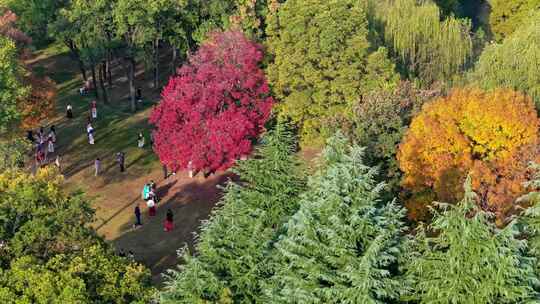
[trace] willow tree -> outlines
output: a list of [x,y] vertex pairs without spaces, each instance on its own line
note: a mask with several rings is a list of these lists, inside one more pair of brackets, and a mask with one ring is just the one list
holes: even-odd
[[430,2],[419,2],[415,0],[398,0],[383,2],[377,6],[377,17],[382,22],[384,29],[384,42],[392,50],[398,61],[402,72],[411,78],[419,78],[425,86],[437,81],[449,80],[465,67],[472,55],[473,51],[472,39],[470,35],[471,29],[470,21],[449,17],[442,20],[440,10],[437,5]]
[[515,32],[501,44],[493,44],[487,47],[482,54],[472,75],[472,80],[485,89],[494,89],[498,87],[506,87],[523,92],[533,97],[538,107],[540,100],[540,12],[530,19],[527,26],[522,29]]

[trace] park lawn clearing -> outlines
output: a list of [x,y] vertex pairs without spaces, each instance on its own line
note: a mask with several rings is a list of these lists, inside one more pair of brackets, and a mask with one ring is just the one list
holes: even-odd
[[[55,44],[36,52],[29,62],[36,73],[48,76],[56,82],[58,91],[56,115],[44,123],[44,127],[56,126],[58,140],[56,149],[61,159],[61,169],[68,191],[84,191],[91,200],[96,211],[95,230],[120,251],[133,251],[136,259],[150,268],[157,283],[161,281],[160,273],[177,264],[177,250],[186,244],[193,245],[194,234],[203,219],[207,219],[212,208],[221,196],[221,191],[217,186],[226,182],[229,176],[223,172],[207,179],[200,177],[188,178],[186,172],[180,172],[164,181],[161,166],[150,146],[150,127],[147,119],[152,107],[159,99],[159,92],[150,88],[151,79],[146,79],[141,66],[137,71],[137,84],[143,87],[144,102],[136,113],[129,112],[127,81],[122,66],[113,64],[113,87],[109,89],[109,104],[105,105],[101,100],[97,102],[98,118],[92,124],[95,130],[95,145],[89,145],[86,134],[86,126],[90,102],[96,98],[91,92],[88,96],[79,96],[78,89],[83,82],[75,61],[69,59],[68,50],[60,45]],[[149,218],[140,193],[143,185],[151,179],[157,182],[161,200],[156,217]],[[162,226],[167,208],[171,208],[174,213],[175,230],[165,233]],[[139,204],[143,213],[143,224],[141,228],[133,229],[135,204]],[[126,153],[126,172],[120,174],[115,155],[119,150]],[[101,174],[94,177],[94,161],[98,156],[101,160]],[[64,116],[68,102],[73,106],[74,119],[69,120]],[[137,134],[143,132],[145,139],[145,148],[137,148]]]
[[[58,91],[56,115],[43,124],[46,128],[54,124],[58,133],[56,150],[61,156],[61,169],[68,191],[83,191],[92,201],[92,205],[96,212],[94,227],[98,233],[114,245],[117,251],[133,252],[136,260],[144,264],[151,269],[155,283],[159,285],[162,281],[162,272],[178,264],[177,251],[186,245],[193,249],[195,234],[199,230],[201,221],[208,219],[213,207],[221,199],[221,187],[234,176],[227,172],[221,172],[206,179],[201,176],[189,178],[187,172],[181,172],[164,180],[161,165],[150,147],[150,129],[148,118],[152,106],[158,102],[160,92],[149,88],[152,82],[151,77],[145,78],[142,65],[137,68],[136,83],[143,88],[144,101],[135,114],[129,111],[127,79],[119,63],[113,64],[113,87],[108,89],[109,104],[97,101],[98,119],[92,123],[95,130],[95,145],[88,144],[86,126],[90,102],[96,98],[91,92],[88,96],[80,96],[78,89],[83,82],[76,63],[69,57],[67,48],[55,43],[47,48],[36,51],[29,61],[35,73],[48,76],[56,82]],[[149,218],[145,203],[141,197],[142,187],[152,179],[158,184],[158,195],[161,199],[157,206],[157,216]],[[175,229],[171,232],[163,232],[163,223],[168,207],[173,211]],[[319,154],[320,149],[307,149],[300,152],[300,158],[309,163]],[[119,150],[126,153],[126,172],[120,174],[115,155]],[[142,227],[133,229],[135,219],[133,211],[137,203],[143,212]],[[94,177],[94,161],[98,156],[101,161],[101,174]],[[64,117],[67,104],[72,104],[74,117],[71,121]],[[137,134],[143,132],[145,139],[145,148],[137,148]],[[162,67],[169,68],[165,63]]]

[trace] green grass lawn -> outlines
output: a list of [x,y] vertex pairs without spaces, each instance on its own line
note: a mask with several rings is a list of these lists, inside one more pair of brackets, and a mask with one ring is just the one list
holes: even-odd
[[[82,84],[82,79],[75,61],[71,60],[67,49],[55,43],[47,48],[35,52],[36,57],[31,66],[35,74],[49,77],[56,82],[58,94],[55,115],[44,124],[46,128],[54,123],[58,134],[57,151],[61,158],[62,172],[66,178],[66,183],[71,190],[79,189],[84,191],[95,199],[95,205],[99,206],[102,198],[117,195],[110,192],[108,187],[116,183],[126,183],[160,168],[158,160],[150,147],[150,136],[151,128],[147,118],[151,108],[157,101],[157,94],[153,94],[154,99],[145,100],[136,113],[130,113],[125,82],[121,80],[123,76],[121,66],[117,66],[113,73],[114,85],[109,90],[109,105],[98,100],[98,119],[92,123],[95,130],[95,145],[89,145],[86,133],[86,127],[89,111],[89,103],[95,99],[95,95],[80,96],[78,89]],[[120,151],[126,152],[126,160],[127,174],[118,174],[115,154]],[[102,175],[96,179],[93,174],[93,166],[94,160],[99,157],[102,163]],[[137,134],[142,131],[146,140],[146,147],[142,149],[137,147]],[[73,105],[74,119],[65,119],[65,111],[67,104]],[[143,88],[147,93],[152,91],[148,88]],[[101,217],[98,208],[97,217]],[[145,83],[143,78],[139,83]],[[99,187],[99,191],[94,190]]]

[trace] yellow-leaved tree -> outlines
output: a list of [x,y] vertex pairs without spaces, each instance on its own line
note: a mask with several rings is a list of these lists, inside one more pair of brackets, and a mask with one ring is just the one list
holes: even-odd
[[498,226],[504,224],[506,219],[515,209],[515,199],[524,193],[523,183],[528,179],[528,162],[539,160],[538,135],[539,120],[533,103],[530,98],[511,90],[503,89],[487,92],[477,89],[456,89],[448,96],[426,104],[419,115],[413,120],[399,148],[398,157],[399,165],[404,174],[402,184],[408,193],[406,205],[409,211],[409,218],[416,220],[428,219],[428,205],[433,201],[455,202],[461,200],[463,195],[462,185],[467,175],[471,173],[473,190],[478,194],[478,204],[484,209],[495,213]]

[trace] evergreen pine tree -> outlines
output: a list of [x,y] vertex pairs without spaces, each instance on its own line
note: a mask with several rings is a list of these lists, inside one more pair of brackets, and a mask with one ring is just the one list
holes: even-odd
[[530,206],[519,218],[519,222],[528,243],[528,247],[530,254],[536,258],[535,269],[537,276],[540,277],[540,201],[540,165],[534,163],[531,167],[533,175],[530,181],[525,184],[526,187],[532,190],[532,191],[518,199],[518,203]]
[[228,184],[220,208],[213,212],[210,220],[203,224],[197,248],[198,255],[193,257],[186,253],[182,256],[186,261],[180,272],[173,271],[169,275],[166,289],[161,295],[162,303],[186,303],[224,302],[223,298],[233,298],[235,303],[251,303],[260,302],[261,292],[260,284],[264,278],[271,276],[269,262],[273,243],[279,233],[279,228],[298,208],[298,195],[304,188],[304,178],[299,162],[294,155],[295,142],[293,137],[286,127],[278,125],[276,129],[263,138],[263,145],[251,159],[239,163],[235,171],[239,175],[241,182]]
[[533,288],[539,284],[533,269],[534,259],[527,257],[526,251],[527,247],[526,241],[517,238],[518,230],[514,221],[502,229],[497,229],[492,220],[492,216],[475,205],[476,194],[472,192],[470,177],[465,184],[465,194],[463,200],[456,205],[437,203],[443,211],[435,212],[435,219],[426,229],[420,228],[410,255],[406,266],[408,278],[412,284],[411,291],[406,300],[422,303],[459,303],[463,304],[498,303],[523,303],[533,299],[536,295]]
[[299,211],[291,218],[286,226],[287,231],[276,245],[278,252],[275,274],[266,289],[267,303],[387,303],[398,296],[400,285],[395,276],[397,262],[402,246],[404,225],[402,221],[404,211],[393,202],[387,204],[379,199],[384,184],[377,184],[374,179],[377,170],[364,165],[362,161],[364,150],[356,146],[350,148],[343,136],[339,134],[331,138],[324,153],[325,167],[310,179],[308,190],[302,197]]

